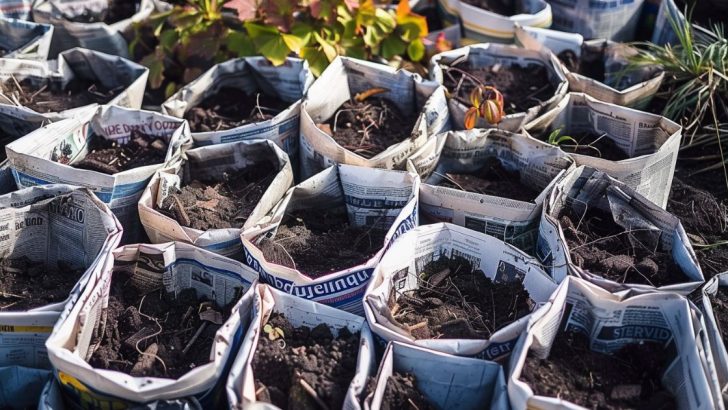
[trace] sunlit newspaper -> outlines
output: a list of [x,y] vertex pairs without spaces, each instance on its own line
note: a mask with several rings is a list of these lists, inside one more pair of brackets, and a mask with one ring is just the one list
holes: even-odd
[[[467,1],[457,0],[458,12],[466,37],[480,42],[511,43],[514,37],[514,31],[516,24],[538,27],[546,27],[550,26],[553,18],[552,13],[552,5],[543,0],[519,0],[514,2],[518,11],[514,16],[504,16],[477,6]],[[451,3],[455,0],[447,0],[447,3]]]
[[9,18],[0,16],[0,48],[7,51],[1,58],[16,58],[41,61],[47,59],[54,29],[51,25],[35,23],[28,21]]
[[534,306],[547,301],[557,286],[549,277],[536,259],[513,247],[493,237],[451,224],[440,223],[419,227],[403,235],[389,248],[376,268],[364,298],[365,314],[374,334],[385,341],[398,341],[461,356],[475,356],[490,360],[507,356],[511,351],[519,335],[525,328],[529,314],[494,332],[489,339],[416,339],[398,324],[392,315],[391,302],[397,300],[406,292],[416,290],[420,285],[418,274],[427,263],[444,258],[460,257],[470,262],[474,270],[479,270],[495,282],[521,281]]
[[558,398],[535,395],[530,386],[520,379],[527,355],[539,358],[547,358],[557,334],[564,331],[583,332],[591,341],[590,350],[603,353],[614,353],[627,344],[651,342],[661,345],[674,354],[661,380],[662,384],[674,397],[678,409],[723,409],[724,407],[714,380],[714,373],[709,362],[707,342],[698,317],[686,298],[670,293],[638,292],[612,293],[575,277],[568,277],[560,286],[550,302],[533,313],[527,332],[522,335],[510,359],[508,382],[508,391],[512,408],[518,410],[532,408],[577,410],[582,407]]
[[[196,396],[203,408],[214,408],[210,392],[223,375],[223,371],[232,359],[249,324],[257,275],[241,263],[182,242],[171,242],[157,245],[137,244],[118,248],[105,260],[99,280],[83,292],[74,306],[68,306],[47,342],[49,356],[67,400],[77,406],[88,406],[92,403],[105,408],[115,408],[157,400]],[[95,332],[103,330],[114,271],[126,271],[132,274],[132,281],[125,286],[134,286],[142,292],[161,288],[176,295],[186,289],[194,289],[197,296],[205,298],[222,307],[234,302],[230,316],[217,331],[210,353],[211,362],[196,367],[177,379],[150,377],[135,377],[122,372],[92,368],[87,361],[92,356],[97,345],[93,345]]]
[[576,0],[568,2],[551,1],[553,20],[552,29],[562,31],[579,33],[586,39],[606,39],[625,42],[634,40],[634,34],[640,19],[643,4],[646,0],[604,2],[585,0]]
[[703,286],[701,298],[696,302],[704,313],[704,317],[707,336],[710,343],[712,358],[716,368],[716,372],[722,397],[724,401],[728,398],[728,354],[725,343],[722,337],[719,318],[717,316],[718,311],[713,307],[716,296],[718,292],[726,292],[728,284],[728,273],[723,273],[713,277]]

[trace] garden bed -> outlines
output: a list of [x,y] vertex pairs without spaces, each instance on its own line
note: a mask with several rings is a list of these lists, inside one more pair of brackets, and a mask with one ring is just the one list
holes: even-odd
[[447,173],[438,185],[463,190],[463,191],[495,196],[527,202],[532,201],[540,194],[520,181],[520,172],[516,170],[512,171],[507,169],[502,165],[501,161],[494,157],[490,157],[485,160],[485,165],[480,169],[470,174]]
[[0,90],[6,95],[14,96],[20,106],[42,113],[59,112],[91,104],[106,104],[121,92],[121,88],[113,90],[107,90],[100,83],[86,80],[75,79],[70,82],[61,90],[57,85],[59,84],[47,83],[36,85],[26,80],[18,82],[13,79],[4,81]]
[[[168,146],[163,138],[152,136],[137,130],[132,130],[127,143],[121,143],[96,135],[90,137],[89,151],[83,159],[70,165],[76,168],[90,170],[111,175],[132,169],[149,165],[154,165],[163,163],[167,154]],[[63,163],[69,159],[62,153],[56,161]]]
[[222,87],[219,91],[207,97],[197,105],[191,108],[183,116],[189,121],[192,132],[205,132],[226,130],[249,124],[272,119],[276,115],[286,109],[290,104],[276,97],[263,93],[254,93],[250,94],[238,88],[230,87]]

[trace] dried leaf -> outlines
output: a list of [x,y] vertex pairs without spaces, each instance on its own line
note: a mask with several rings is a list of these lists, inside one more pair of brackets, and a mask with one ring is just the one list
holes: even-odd
[[359,93],[355,95],[354,99],[359,102],[361,102],[372,96],[379,94],[385,93],[390,91],[389,89],[376,87]]

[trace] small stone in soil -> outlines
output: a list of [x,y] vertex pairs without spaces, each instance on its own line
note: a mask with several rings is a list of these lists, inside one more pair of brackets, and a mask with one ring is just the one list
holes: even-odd
[[294,328],[283,314],[273,312],[260,335],[252,363],[254,374],[257,400],[272,403],[280,408],[319,409],[315,396],[330,409],[341,408],[349,385],[355,374],[360,337],[358,332],[353,334],[343,327],[335,338],[328,326],[321,324],[312,329],[304,326]]
[[503,167],[502,163],[496,157],[490,157],[485,160],[485,165],[477,171],[469,174],[463,174],[447,173],[439,185],[487,195],[491,195],[511,199],[528,202],[532,201],[538,196],[538,192],[535,191],[521,182],[519,170],[510,171]]
[[449,339],[486,339],[499,329],[530,313],[532,302],[521,281],[517,279],[509,282],[493,281],[478,269],[474,270],[471,262],[461,257],[449,258],[443,255],[439,259],[429,262],[417,276],[422,282],[418,289],[401,294],[390,306],[396,321],[416,339],[444,338]]
[[112,90],[106,90],[101,85],[90,81],[77,79],[70,81],[62,90],[59,83],[47,83],[39,85],[33,85],[30,81],[24,80],[19,82],[20,90],[12,78],[0,84],[0,91],[10,98],[14,98],[22,105],[39,113],[58,112],[91,104],[106,104],[122,91],[122,87]]
[[164,162],[167,152],[167,143],[161,138],[145,134],[137,130],[132,130],[128,142],[119,144],[114,140],[110,140],[98,135],[92,135],[88,153],[82,160],[70,165],[76,168],[90,170],[112,175],[116,173],[148,165],[160,164]]
[[372,229],[371,225],[360,228],[350,226],[346,212],[342,210],[329,211],[323,210],[310,210],[293,212],[280,227],[274,237],[261,241],[260,248],[267,261],[288,267],[297,269],[313,279],[329,273],[353,267],[365,262],[382,248],[385,234],[383,229]]
[[416,385],[416,379],[414,375],[410,373],[404,373],[394,372],[387,381],[381,408],[383,410],[415,409],[424,410],[434,410],[438,408],[432,405],[429,401],[419,390]]
[[536,395],[554,397],[596,410],[639,409],[675,409],[676,405],[673,395],[662,387],[660,380],[668,361],[672,359],[664,347],[653,342],[630,344],[611,355],[590,351],[588,338],[580,333],[566,332],[557,335],[548,358],[543,360],[530,356],[526,360],[521,377],[533,390]]
[[232,129],[244,125],[268,120],[287,108],[290,104],[276,97],[261,93],[248,94],[241,89],[229,87],[222,87],[218,92],[207,97],[201,103],[187,111],[183,117],[189,121],[192,132],[207,132]]
[[26,257],[8,258],[0,260],[0,311],[22,311],[44,306],[49,304],[61,302],[68,298],[70,292],[83,273],[83,269],[71,269],[66,263],[59,261],[56,267],[47,266],[42,262],[35,262]]
[[211,229],[242,228],[275,176],[275,170],[271,162],[263,162],[235,171],[222,173],[222,181],[207,181],[193,180],[180,190],[176,190],[164,199],[160,212],[175,219],[183,226],[205,231]]

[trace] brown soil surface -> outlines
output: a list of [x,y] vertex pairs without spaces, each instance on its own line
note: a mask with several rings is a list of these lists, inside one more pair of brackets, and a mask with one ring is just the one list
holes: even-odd
[[106,90],[102,86],[86,80],[72,80],[62,91],[56,84],[36,86],[27,81],[23,81],[17,84],[11,78],[0,85],[0,91],[11,99],[15,99],[19,104],[40,113],[58,112],[91,104],[103,104],[107,103],[122,91],[122,88],[111,90]]
[[529,202],[533,201],[540,194],[524,184],[520,180],[520,175],[519,171],[510,171],[504,168],[502,164],[497,158],[490,157],[485,160],[485,166],[477,171],[470,174],[463,174],[447,173],[439,185],[466,191]]
[[416,386],[416,379],[414,375],[409,373],[402,373],[394,372],[387,381],[381,408],[383,410],[415,409],[422,410],[434,410],[438,408],[432,405],[424,395],[420,392]]
[[558,335],[547,359],[543,360],[528,356],[521,377],[533,390],[535,394],[548,397],[556,397],[595,410],[640,409],[675,409],[676,405],[673,396],[661,386],[660,378],[670,358],[665,348],[656,343],[629,344],[612,355],[593,352],[589,349],[589,339],[580,333],[569,332]]
[[193,180],[181,189],[171,193],[163,202],[160,212],[175,219],[183,226],[201,230],[232,228],[242,228],[275,176],[275,170],[270,162],[263,162],[237,171],[223,174],[222,181],[209,181]]
[[450,93],[466,105],[470,106],[469,99],[472,89],[479,84],[493,86],[501,92],[504,98],[504,111],[508,114],[524,112],[530,108],[539,105],[553,96],[556,90],[549,80],[547,69],[541,65],[534,65],[526,67],[497,65],[472,67],[465,62],[454,67],[443,66],[444,76],[444,84]]
[[276,97],[260,93],[248,94],[239,89],[230,87],[222,87],[218,92],[206,98],[198,105],[187,111],[183,117],[189,121],[192,132],[206,132],[232,129],[244,125],[268,120],[287,108],[290,104],[283,101]]
[[65,17],[67,20],[78,23],[94,23],[103,22],[107,24],[112,24],[131,17],[135,14],[141,0],[108,0],[108,7],[105,12],[100,15],[91,13],[87,11],[72,18]]
[[115,271],[112,280],[105,328],[96,327],[92,345],[98,345],[88,363],[93,367],[118,371],[137,377],[160,377],[176,379],[196,367],[210,362],[210,354],[215,333],[230,315],[229,307],[221,309],[210,302],[197,298],[194,289],[184,289],[176,298],[160,289],[145,293],[138,290],[125,272]]
[[267,261],[299,270],[314,279],[333,272],[353,267],[365,262],[382,248],[385,235],[384,231],[367,227],[359,228],[350,226],[346,213],[321,210],[296,211],[279,227],[275,236],[270,240],[264,240],[260,247]]
[[603,54],[597,59],[587,61],[579,58],[576,55],[572,50],[567,49],[558,54],[559,60],[564,63],[569,71],[580,74],[589,78],[602,82],[605,80],[605,63]]
[[326,123],[318,125],[343,147],[365,158],[371,158],[384,151],[391,146],[410,138],[417,120],[417,115],[407,116],[400,112],[396,105],[386,98],[369,97],[361,101],[355,99],[345,102]]
[[26,257],[11,259],[4,259],[0,261],[0,311],[23,311],[41,307],[49,304],[61,302],[68,298],[70,292],[83,273],[83,270],[73,270],[64,264],[54,267],[47,266],[42,262],[34,262]]
[[[622,149],[618,147],[614,141],[605,134],[585,133],[578,135],[571,135],[562,133],[562,135],[569,135],[579,143],[574,145],[572,141],[566,141],[558,145],[564,152],[591,156],[613,161],[619,161],[630,158]],[[543,136],[547,137],[548,133]]]
[[487,339],[498,330],[529,313],[531,309],[530,296],[519,279],[509,282],[494,282],[485,276],[481,270],[473,270],[472,264],[464,258],[456,257],[452,259],[442,257],[426,264],[418,276],[421,280],[417,290],[401,294],[395,302],[392,294],[391,308],[393,317],[416,339]]
[[673,260],[671,254],[660,251],[656,245],[657,239],[655,233],[642,230],[628,232],[615,223],[611,215],[597,209],[590,209],[582,216],[569,209],[559,216],[559,222],[563,230],[573,263],[592,274],[620,283],[633,283],[649,285],[657,287],[689,281],[678,265]]
[[91,137],[92,141],[89,145],[89,151],[85,158],[78,162],[70,165],[76,168],[91,170],[112,175],[116,173],[144,166],[164,163],[167,151],[167,144],[163,139],[145,134],[136,130],[132,130],[128,142],[120,145],[116,142],[97,135]]
[[509,17],[515,15],[520,13],[515,5],[519,2],[515,0],[464,0],[466,3],[484,10],[493,12],[502,16]]
[[[350,383],[355,374],[360,337],[358,332],[352,335],[346,328],[341,329],[335,338],[328,326],[321,324],[312,329],[304,326],[295,329],[282,314],[273,313],[260,336],[252,363],[255,380],[257,400],[272,403],[282,409],[309,409],[313,410],[321,408],[337,409],[341,408]],[[316,396],[326,407],[317,405]],[[266,327],[270,332],[265,332]]]
[[724,346],[728,349],[728,292],[724,287],[720,287],[715,295],[711,297],[712,308]]

